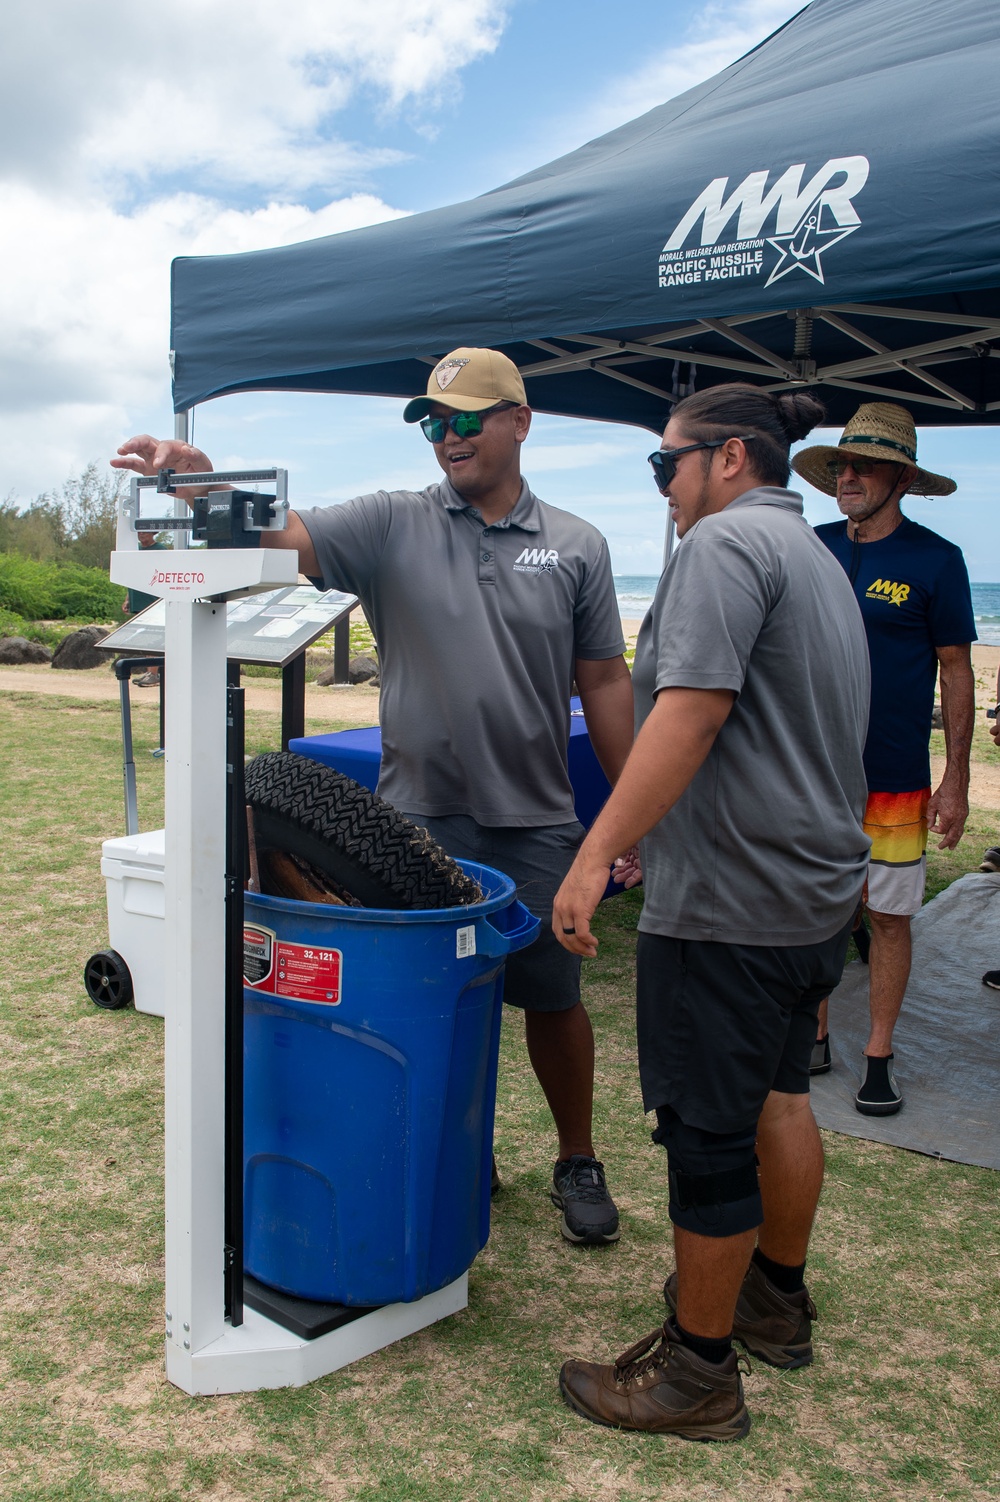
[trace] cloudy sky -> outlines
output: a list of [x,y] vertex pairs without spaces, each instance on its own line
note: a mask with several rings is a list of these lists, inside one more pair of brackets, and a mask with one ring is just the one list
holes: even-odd
[[[131,0],[14,0],[0,59],[0,162],[6,211],[0,223],[0,334],[5,352],[0,379],[0,492],[25,500],[54,487],[136,431],[170,432],[172,424],[167,363],[169,263],[173,256],[243,251],[330,234],[471,197],[609,130],[718,71],[800,9],[800,0],[712,0],[698,7],[670,0],[456,0],[324,0],[154,0],[144,7]],[[398,401],[268,393],[220,399],[198,409],[195,438],[217,465],[278,462],[290,468],[293,505],[333,502],[368,489],[426,483],[435,477],[434,457],[418,431],[402,428]],[[539,494],[589,517],[607,533],[618,573],[656,573],[662,549],[663,509],[644,462],[651,438],[641,430],[538,417],[523,458],[525,472]],[[920,435],[921,460],[961,482],[954,502],[911,502],[910,512],[965,547],[973,578],[1000,581],[1000,518],[993,487],[1000,434],[936,430]],[[813,521],[836,517],[833,503],[812,495],[807,508]]]

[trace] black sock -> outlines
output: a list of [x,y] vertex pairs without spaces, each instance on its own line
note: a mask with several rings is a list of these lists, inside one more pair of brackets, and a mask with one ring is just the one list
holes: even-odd
[[805,1262],[797,1266],[791,1266],[776,1262],[769,1258],[756,1246],[751,1259],[777,1289],[789,1295],[801,1291],[804,1287],[804,1276]]
[[722,1364],[732,1351],[732,1337],[716,1338],[703,1337],[692,1334],[681,1327],[675,1317],[674,1324],[682,1343],[693,1351],[702,1359],[713,1364]]

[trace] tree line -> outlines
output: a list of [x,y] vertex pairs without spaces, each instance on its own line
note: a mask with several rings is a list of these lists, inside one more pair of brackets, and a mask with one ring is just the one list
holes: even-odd
[[91,462],[78,477],[68,479],[57,493],[43,493],[24,507],[11,495],[0,503],[0,553],[15,553],[43,563],[69,563],[108,571],[114,546],[118,503],[129,482],[129,476]]

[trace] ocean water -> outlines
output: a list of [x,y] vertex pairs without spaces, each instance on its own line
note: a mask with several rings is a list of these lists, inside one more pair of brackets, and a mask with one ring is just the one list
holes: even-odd
[[614,580],[620,613],[623,619],[642,619],[651,604],[659,576],[615,575]]
[[1000,583],[973,583],[971,587],[978,637],[981,642],[1000,646]]
[[[983,643],[1000,645],[1000,583],[972,583],[971,588],[978,638]],[[626,619],[638,619],[645,615],[652,601],[658,576],[616,575],[614,579],[621,616]]]

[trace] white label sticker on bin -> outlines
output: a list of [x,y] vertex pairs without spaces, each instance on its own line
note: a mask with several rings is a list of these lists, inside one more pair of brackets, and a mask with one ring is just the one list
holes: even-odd
[[460,959],[476,955],[476,927],[472,925],[456,929],[456,957]]

